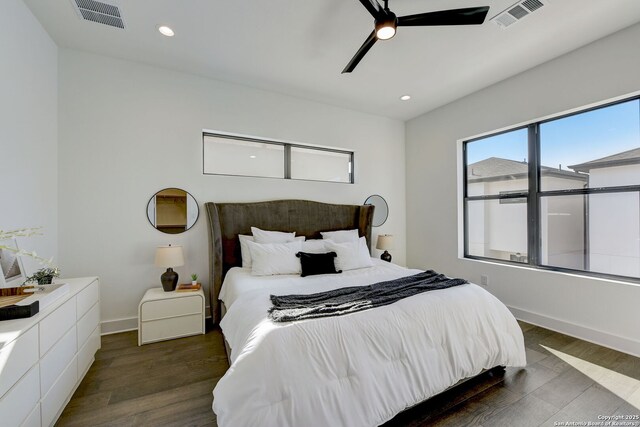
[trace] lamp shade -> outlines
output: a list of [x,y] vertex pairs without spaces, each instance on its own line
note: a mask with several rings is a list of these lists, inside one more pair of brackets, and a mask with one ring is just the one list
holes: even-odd
[[184,265],[184,260],[182,246],[161,246],[157,248],[155,258],[155,265],[160,267],[169,268],[178,267]]
[[385,234],[383,235],[379,235],[377,239],[376,249],[383,250],[388,250],[393,248],[393,235]]

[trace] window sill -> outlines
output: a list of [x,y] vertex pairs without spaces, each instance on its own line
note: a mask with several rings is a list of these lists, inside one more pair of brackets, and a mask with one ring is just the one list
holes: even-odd
[[523,270],[539,273],[545,273],[564,276],[610,283],[640,287],[640,279],[628,277],[611,275],[603,273],[588,272],[584,272],[556,267],[536,266],[508,261],[497,260],[488,258],[474,257],[458,256],[459,260],[475,263],[486,264]]

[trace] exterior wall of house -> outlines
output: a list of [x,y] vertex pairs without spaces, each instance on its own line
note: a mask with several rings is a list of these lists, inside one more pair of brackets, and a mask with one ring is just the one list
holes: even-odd
[[[636,277],[640,277],[640,199],[637,191],[627,193],[599,194],[589,196],[589,252],[590,270],[600,272]],[[597,187],[631,185],[640,182],[640,164],[592,169],[590,173],[590,187]]]
[[[509,260],[518,255],[524,263],[528,254],[527,229],[527,203],[522,199],[503,200],[477,201],[468,203],[468,248],[471,255]],[[584,208],[583,197],[570,198],[562,197],[555,197],[548,200],[543,197],[541,206],[542,222],[542,263],[570,268],[584,268]],[[473,182],[468,185],[468,195],[498,194],[502,192],[527,190],[527,179],[515,179],[484,182]],[[544,187],[563,188],[583,188],[584,182],[580,180],[550,176],[546,176],[542,178]]]
[[544,265],[576,269],[583,269],[585,265],[585,233],[584,229],[585,219],[585,198],[581,194],[571,196],[563,196],[543,197],[540,202],[541,206],[541,258],[540,262]]

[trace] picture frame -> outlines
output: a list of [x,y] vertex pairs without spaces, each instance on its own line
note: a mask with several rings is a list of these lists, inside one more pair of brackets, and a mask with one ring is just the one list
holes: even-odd
[[0,241],[0,245],[7,246],[13,248],[16,252],[4,248],[0,248],[0,288],[17,287],[21,286],[24,282],[26,277],[22,257],[17,254],[18,248],[17,239],[11,239]]

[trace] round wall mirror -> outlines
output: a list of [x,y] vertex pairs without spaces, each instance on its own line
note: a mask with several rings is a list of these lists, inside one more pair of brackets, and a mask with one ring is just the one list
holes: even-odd
[[168,234],[178,234],[184,232],[192,227],[198,219],[199,213],[199,208],[195,199],[191,194],[184,190],[176,188],[166,188],[153,195],[149,201],[147,207],[147,216],[151,225],[158,230]]
[[372,195],[367,198],[364,203],[366,205],[371,205],[375,206],[373,219],[372,224],[373,227],[378,227],[384,224],[387,220],[389,211],[387,203],[384,198],[379,195]]

